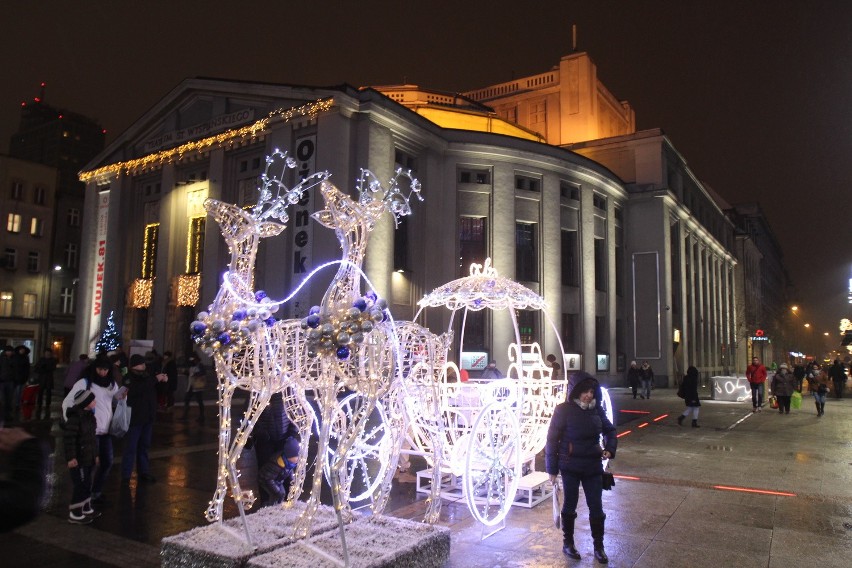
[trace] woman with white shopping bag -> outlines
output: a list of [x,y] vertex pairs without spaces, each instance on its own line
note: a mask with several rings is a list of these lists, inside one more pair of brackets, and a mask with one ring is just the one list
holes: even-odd
[[[95,416],[97,424],[96,432],[99,462],[93,475],[91,499],[93,503],[102,503],[104,499],[102,493],[105,480],[111,469],[114,458],[113,442],[110,428],[113,417],[114,403],[121,399],[126,398],[126,389],[120,388],[113,378],[112,372],[113,365],[108,359],[98,358],[86,371],[83,377],[74,384],[66,400],[70,397],[73,401],[74,394],[79,391],[89,389],[96,397]],[[63,415],[65,410],[65,406],[63,402]]]

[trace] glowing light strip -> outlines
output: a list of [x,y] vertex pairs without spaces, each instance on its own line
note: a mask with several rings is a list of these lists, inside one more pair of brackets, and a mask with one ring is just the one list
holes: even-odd
[[621,433],[616,436],[618,438],[620,438],[629,434],[633,431],[632,430],[628,430]]
[[656,422],[665,418],[669,416],[669,414],[663,414],[665,415],[658,416],[658,417],[653,419],[654,422]]
[[620,479],[631,480],[639,481],[642,479],[636,476],[632,476],[617,474],[612,475],[616,478]]
[[202,153],[214,146],[220,146],[235,139],[249,137],[253,138],[268,129],[270,121],[278,115],[284,122],[288,122],[296,116],[308,116],[312,119],[318,114],[331,108],[333,99],[329,98],[300,106],[272,111],[268,116],[250,125],[236,129],[231,129],[210,137],[185,143],[177,147],[123,162],[119,162],[89,171],[81,172],[79,176],[80,181],[85,182],[97,178],[109,177],[113,175],[130,174],[138,170],[161,165],[174,159],[181,160],[186,153],[197,152]]
[[619,410],[619,412],[633,414],[650,414],[650,411],[630,410]]
[[638,428],[642,428],[646,427],[651,423],[647,422],[644,422],[638,426]]
[[771,495],[786,496],[794,497],[798,495],[794,493],[777,491],[756,489],[739,487],[728,486],[718,485],[713,485],[712,488],[721,490],[725,490],[743,492],[763,494]]
[[[266,307],[273,305],[281,306],[291,300],[310,280],[316,273],[332,265],[340,265],[347,264],[358,270],[365,281],[372,288],[371,284],[361,269],[356,265],[346,260],[334,260],[321,265],[312,270],[292,292],[288,296],[281,300],[262,303],[254,301],[243,301],[244,306],[257,308]],[[230,282],[231,277],[237,279],[245,288],[249,288],[239,276],[230,274],[230,271],[226,271],[223,276],[223,285],[229,293],[235,297],[240,297],[240,295],[232,286]]]

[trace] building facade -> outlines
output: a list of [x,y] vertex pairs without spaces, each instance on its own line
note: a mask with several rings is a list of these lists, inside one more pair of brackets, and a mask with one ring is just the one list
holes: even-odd
[[[397,166],[412,170],[423,186],[423,202],[413,203],[413,214],[396,228],[389,218],[380,222],[371,235],[363,270],[378,293],[389,300],[396,319],[412,319],[419,299],[433,288],[468,273],[468,264],[490,258],[498,273],[517,280],[543,296],[550,306],[548,314],[518,313],[522,341],[539,341],[546,352],[559,352],[560,338],[574,368],[583,368],[605,378],[618,376],[619,330],[627,313],[623,296],[624,276],[616,249],[623,246],[623,207],[628,195],[621,181],[608,170],[576,153],[516,136],[441,127],[372,89],[329,90],[197,79],[184,82],[95,159],[81,176],[86,180],[86,233],[81,276],[86,296],[80,298],[83,327],[77,349],[87,350],[114,309],[126,339],[151,339],[156,349],[190,350],[188,324],[214,297],[230,255],[218,230],[201,206],[207,197],[244,205],[252,205],[266,156],[278,147],[297,159],[301,174],[328,169],[336,186],[351,192],[362,166],[389,180]],[[312,268],[340,257],[339,245],[333,233],[296,211],[284,233],[259,245],[255,284],[274,298],[284,298]],[[504,367],[508,364],[507,346],[515,338],[510,318],[470,315],[465,328],[464,349],[484,352]],[[278,317],[300,317],[323,296],[322,277],[282,307]],[[448,329],[451,315],[439,309],[423,313],[421,322],[438,332]],[[312,213],[322,207],[321,197],[314,195],[301,207]],[[321,101],[314,115],[293,111]]]
[[44,348],[52,346],[49,330],[52,325],[47,299],[52,296],[51,258],[57,170],[51,167],[7,156],[0,156],[0,185],[3,197],[0,201],[0,218],[3,224],[0,236],[0,345],[26,345],[35,359]]

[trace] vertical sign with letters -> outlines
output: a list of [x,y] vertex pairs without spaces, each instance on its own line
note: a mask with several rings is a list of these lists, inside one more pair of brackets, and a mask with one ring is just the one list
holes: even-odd
[[103,300],[103,295],[105,272],[105,263],[107,240],[107,232],[109,208],[109,189],[98,193],[95,256],[93,266],[91,315],[87,337],[91,341],[96,338],[100,330],[101,315],[104,311]]
[[[305,192],[301,200],[294,206],[291,221],[293,231],[292,286],[297,286],[307,275],[312,268],[312,240],[313,226],[311,219],[315,190],[311,189]],[[297,181],[302,180],[316,172],[316,135],[302,136],[296,139],[294,156],[297,162]],[[306,316],[309,308],[308,301],[309,287],[305,287],[292,298],[293,317],[298,318]]]

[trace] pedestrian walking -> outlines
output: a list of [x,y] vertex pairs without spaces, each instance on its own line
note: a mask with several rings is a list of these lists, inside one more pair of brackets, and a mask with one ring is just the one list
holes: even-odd
[[94,413],[96,403],[94,394],[89,390],[81,390],[74,393],[73,405],[66,412],[67,419],[64,423],[64,441],[65,455],[72,485],[68,522],[75,524],[88,524],[99,515],[91,506],[91,491],[92,471],[97,461],[96,419]]
[[[545,450],[545,467],[552,483],[556,483],[557,475],[561,475],[564,492],[564,499],[561,515],[563,535],[563,553],[574,560],[582,558],[574,544],[574,528],[580,485],[582,485],[589,512],[589,521],[594,544],[594,555],[598,562],[605,564],[609,562],[604,547],[605,519],[602,502],[602,461],[615,458],[617,443],[616,429],[609,420],[601,404],[601,390],[597,379],[584,372],[576,372],[568,379],[568,400],[556,406],[549,425]],[[603,449],[600,442],[603,435]]]
[[630,366],[627,373],[627,380],[628,384],[632,391],[633,399],[636,399],[638,390],[641,380],[641,374],[640,370],[636,361],[631,361]]
[[46,348],[34,367],[34,371],[39,388],[36,407],[37,405],[36,413],[39,418],[42,414],[42,410],[45,409],[45,417],[49,418],[52,399],[52,394],[54,383],[54,376],[57,366],[57,362],[52,349]]
[[829,369],[828,374],[833,384],[834,399],[839,399],[843,398],[843,392],[846,380],[846,372],[843,365],[838,358],[837,358]]
[[815,364],[807,376],[808,380],[808,388],[814,398],[817,412],[817,417],[822,417],[825,412],[825,402],[829,389],[828,385],[829,381],[826,373],[820,369],[819,365]]
[[150,483],[156,482],[156,478],[151,474],[148,453],[151,441],[153,426],[157,410],[157,383],[167,381],[166,375],[162,374],[155,377],[147,374],[145,360],[142,355],[134,354],[129,359],[129,371],[125,379],[125,384],[128,388],[127,397],[127,403],[131,410],[130,426],[125,437],[124,454],[122,458],[122,483],[129,482],[135,466],[138,480]]
[[643,399],[650,399],[654,381],[654,373],[648,361],[644,361],[640,369],[640,378],[642,390],[640,397]]
[[778,402],[779,414],[790,414],[791,397],[796,390],[796,379],[794,374],[790,372],[787,363],[782,363],[779,367],[777,372],[773,377],[770,385],[772,393],[776,398]]
[[701,405],[698,392],[699,370],[693,366],[689,366],[686,374],[683,378],[679,391],[684,401],[686,408],[678,419],[678,424],[682,426],[684,420],[692,413],[692,428],[699,428],[698,418]]
[[752,364],[747,367],[746,374],[752,392],[753,412],[760,412],[763,405],[765,383],[767,378],[767,372],[766,368],[760,361],[758,357],[752,357]]

